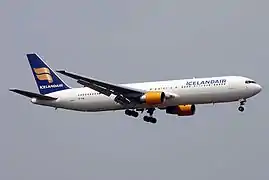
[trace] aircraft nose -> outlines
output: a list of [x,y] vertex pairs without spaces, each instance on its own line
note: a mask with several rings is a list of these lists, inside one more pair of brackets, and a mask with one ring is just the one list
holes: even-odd
[[261,85],[257,84],[255,84],[255,86],[253,88],[254,93],[257,94],[260,92],[261,92],[262,88]]
[[257,93],[261,92],[262,88],[261,85],[257,84]]

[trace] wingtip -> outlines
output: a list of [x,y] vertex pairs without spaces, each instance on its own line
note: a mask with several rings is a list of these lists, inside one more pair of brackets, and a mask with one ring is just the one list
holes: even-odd
[[10,89],[8,90],[13,92],[17,90],[18,89],[12,88],[8,88]]
[[19,89],[11,88],[10,87],[9,91],[14,93],[18,93],[20,90]]

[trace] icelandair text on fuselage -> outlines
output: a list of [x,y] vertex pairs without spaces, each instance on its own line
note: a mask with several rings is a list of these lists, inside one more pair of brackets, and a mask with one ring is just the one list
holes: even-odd
[[218,80],[211,79],[213,80],[208,80],[194,81],[187,81],[186,84],[188,86],[192,86],[192,85],[196,86],[196,85],[200,86],[198,85],[214,84],[226,84],[227,80],[225,79],[216,79]]
[[41,89],[56,88],[63,87],[63,84],[54,84],[52,85],[41,85],[40,88]]

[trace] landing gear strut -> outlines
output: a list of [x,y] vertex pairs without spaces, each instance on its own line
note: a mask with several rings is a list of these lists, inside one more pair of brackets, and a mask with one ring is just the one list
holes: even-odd
[[146,110],[148,111],[146,112],[151,116],[144,116],[143,120],[146,122],[149,122],[155,124],[157,121],[157,119],[153,117],[152,116],[155,110],[155,108],[150,108]]
[[152,116],[155,110],[154,108],[150,108],[148,109],[147,110],[147,114],[148,112],[150,116]]
[[244,100],[240,100],[240,105],[238,109],[241,113],[242,112],[245,110],[244,106],[246,102],[246,99],[242,99]]

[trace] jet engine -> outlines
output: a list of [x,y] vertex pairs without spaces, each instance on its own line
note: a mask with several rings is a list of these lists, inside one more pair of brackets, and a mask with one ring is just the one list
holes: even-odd
[[196,109],[195,105],[179,105],[177,106],[171,106],[166,108],[166,113],[171,114],[177,114],[179,116],[190,116],[195,114]]
[[150,91],[144,94],[144,95],[140,97],[140,101],[143,103],[145,103],[149,105],[153,105],[162,104],[165,100],[165,94],[164,92],[156,91]]

